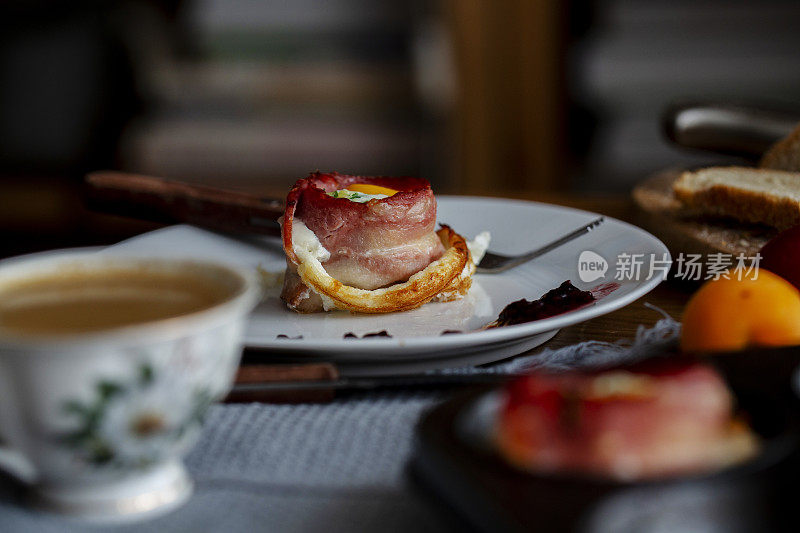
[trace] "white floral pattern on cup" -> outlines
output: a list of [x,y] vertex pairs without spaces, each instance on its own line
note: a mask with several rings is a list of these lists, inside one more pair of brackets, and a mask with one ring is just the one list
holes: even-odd
[[155,464],[179,450],[193,431],[199,430],[205,413],[215,397],[207,388],[196,388],[188,394],[176,394],[177,379],[168,373],[158,372],[151,363],[140,363],[127,381],[104,379],[98,380],[94,386],[94,398],[88,402],[69,400],[64,403],[64,412],[77,420],[76,429],[58,438],[76,452],[76,459],[90,465],[125,469],[145,467]]

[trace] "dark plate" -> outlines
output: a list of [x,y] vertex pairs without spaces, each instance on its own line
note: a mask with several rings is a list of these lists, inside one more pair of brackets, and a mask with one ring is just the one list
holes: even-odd
[[496,389],[484,389],[458,397],[435,408],[424,417],[419,424],[417,446],[411,468],[414,480],[470,526],[479,531],[759,531],[798,530],[797,495],[800,472],[800,435],[797,398],[792,389],[800,348],[765,350],[719,356],[713,360],[731,385],[741,410],[746,413],[753,428],[762,438],[761,450],[755,458],[737,466],[701,475],[633,483],[625,483],[601,479],[538,476],[520,471],[508,465],[490,449],[472,441],[464,430],[464,419],[477,417],[476,411]]

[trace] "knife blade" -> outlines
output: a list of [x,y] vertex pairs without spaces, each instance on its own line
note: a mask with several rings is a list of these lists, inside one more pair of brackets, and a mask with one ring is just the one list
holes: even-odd
[[790,133],[800,122],[800,109],[763,106],[741,103],[726,103],[707,101],[687,101],[670,104],[664,111],[661,119],[663,134],[675,144],[684,147],[755,159],[759,159],[770,146]]
[[274,382],[248,383],[236,383],[233,387],[231,392],[235,394],[246,393],[327,390],[339,390],[368,391],[377,389],[396,388],[417,388],[446,387],[470,385],[502,383],[512,377],[507,374],[473,373],[475,374],[418,374],[403,376],[387,376],[340,378],[333,380],[319,380],[313,381],[305,380]]

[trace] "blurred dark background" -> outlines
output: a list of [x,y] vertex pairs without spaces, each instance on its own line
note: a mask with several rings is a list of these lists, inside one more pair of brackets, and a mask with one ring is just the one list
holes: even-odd
[[712,163],[714,155],[677,151],[661,138],[658,117],[666,103],[682,98],[736,99],[800,107],[800,3],[795,1],[701,0],[419,0],[153,0],[49,2],[32,0],[0,2],[0,221],[3,235],[0,256],[54,247],[108,243],[156,226],[87,212],[82,208],[80,182],[86,170],[113,168],[280,195],[297,179],[316,169],[362,174],[427,176],[438,192],[544,197],[555,192],[622,194],[638,181],[660,168]]

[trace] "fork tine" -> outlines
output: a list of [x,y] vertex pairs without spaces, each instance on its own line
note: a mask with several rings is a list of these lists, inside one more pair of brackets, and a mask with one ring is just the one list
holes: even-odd
[[588,223],[541,247],[518,256],[505,256],[487,251],[483,258],[477,266],[477,271],[483,273],[495,273],[502,272],[541,256],[585,234],[590,232],[605,220],[602,216]]

